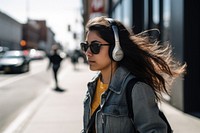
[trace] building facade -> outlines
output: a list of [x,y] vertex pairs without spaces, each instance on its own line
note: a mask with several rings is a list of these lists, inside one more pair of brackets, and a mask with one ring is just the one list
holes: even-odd
[[2,46],[7,47],[12,50],[13,49],[21,49],[20,42],[22,38],[22,25],[18,22],[12,18],[2,12],[0,12],[0,46]]
[[0,46],[4,47],[8,47],[11,50],[21,50],[36,49],[43,50],[48,53],[49,52],[52,45],[56,43],[55,38],[55,34],[48,26],[47,28],[46,21],[44,20],[34,20],[28,19],[27,23],[23,24],[20,23],[15,20],[9,16],[2,12],[0,12]]
[[37,49],[47,51],[45,52],[49,53],[51,47],[55,42],[55,34],[48,26],[47,28],[46,21],[44,20],[27,20],[29,21],[25,24],[23,24],[23,40],[27,41],[25,46],[23,46],[23,49]]

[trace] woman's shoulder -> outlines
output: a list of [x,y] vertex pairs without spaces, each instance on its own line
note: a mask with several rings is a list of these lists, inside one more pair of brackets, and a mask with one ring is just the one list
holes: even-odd
[[146,83],[142,81],[137,81],[133,87],[132,90],[133,88],[132,93],[132,97],[139,99],[140,99],[155,98],[155,94],[153,88],[149,85]]

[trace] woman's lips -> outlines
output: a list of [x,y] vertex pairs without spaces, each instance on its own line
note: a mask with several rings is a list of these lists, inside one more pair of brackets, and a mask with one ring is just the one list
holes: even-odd
[[89,60],[88,59],[88,63],[91,64],[95,63],[95,61]]

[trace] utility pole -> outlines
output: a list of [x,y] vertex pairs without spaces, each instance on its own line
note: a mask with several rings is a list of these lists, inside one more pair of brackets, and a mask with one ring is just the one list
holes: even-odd
[[29,7],[30,9],[29,4],[29,0],[26,0],[26,11],[27,23],[29,19]]
[[26,0],[26,11],[27,15],[26,13],[27,17],[26,15],[27,19],[27,26],[26,31],[27,29],[26,34],[26,46],[29,46],[29,0]]

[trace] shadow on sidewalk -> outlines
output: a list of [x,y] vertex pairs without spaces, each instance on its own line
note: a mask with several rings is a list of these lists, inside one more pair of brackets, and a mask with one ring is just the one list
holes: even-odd
[[53,89],[55,91],[61,93],[66,91],[66,89],[63,89],[59,87],[57,87]]

